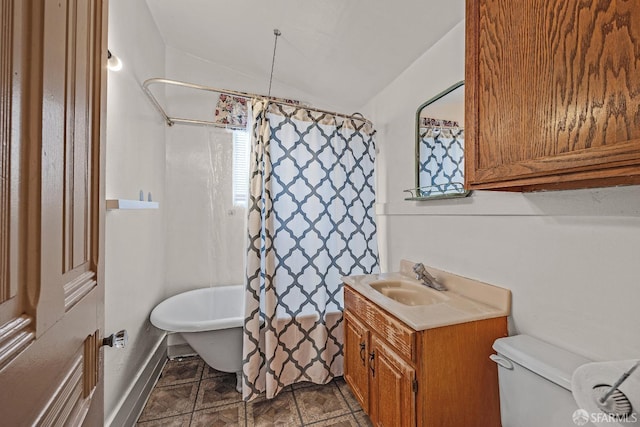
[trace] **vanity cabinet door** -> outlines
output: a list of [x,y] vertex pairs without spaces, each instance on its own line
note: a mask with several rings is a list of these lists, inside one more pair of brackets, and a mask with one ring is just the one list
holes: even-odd
[[370,361],[371,379],[370,418],[375,426],[400,427],[412,427],[416,425],[415,411],[416,405],[415,391],[414,387],[416,377],[414,368],[397,355],[394,350],[374,334],[371,338],[371,357]]
[[369,331],[348,311],[344,311],[345,331],[345,351],[344,378],[350,387],[354,395],[364,410],[368,413],[369,403],[369,370],[368,366],[369,350]]
[[541,190],[607,186],[640,183],[640,19],[640,1],[555,0],[545,1],[467,0],[466,18],[465,133],[466,189]]

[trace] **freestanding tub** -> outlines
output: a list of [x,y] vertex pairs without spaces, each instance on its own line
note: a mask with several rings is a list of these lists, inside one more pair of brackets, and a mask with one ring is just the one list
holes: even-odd
[[172,332],[179,332],[187,342],[209,366],[217,370],[225,372],[236,372],[239,381],[242,368],[242,336],[244,317],[244,285],[229,285],[227,286],[215,286],[188,291],[171,297],[157,305],[151,313],[150,320],[153,325],[161,329]]

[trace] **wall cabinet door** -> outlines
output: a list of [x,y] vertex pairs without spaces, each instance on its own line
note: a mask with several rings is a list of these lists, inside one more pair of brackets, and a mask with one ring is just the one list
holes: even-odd
[[348,311],[344,311],[345,331],[345,347],[344,378],[351,388],[354,395],[357,399],[364,410],[368,412],[369,404],[369,367],[368,363],[369,351],[369,331]]
[[416,425],[415,414],[415,394],[414,390],[415,378],[415,369],[401,358],[383,341],[373,334],[371,340],[371,351],[372,357],[370,361],[371,375],[370,418],[374,425],[392,427],[411,427]]
[[467,0],[466,27],[466,155],[466,186],[471,189],[498,189],[529,190],[575,188],[640,183],[640,41],[640,1],[540,0],[515,2],[508,0]]

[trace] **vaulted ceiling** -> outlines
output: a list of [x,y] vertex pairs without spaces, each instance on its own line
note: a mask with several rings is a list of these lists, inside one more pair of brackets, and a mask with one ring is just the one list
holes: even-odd
[[[264,78],[266,87],[270,75],[275,28],[280,30],[274,74],[274,82],[287,82],[281,87],[293,87],[323,101],[327,105],[338,105],[353,109],[359,108],[387,85],[432,45],[464,18],[464,0],[278,0],[147,0],[151,12],[167,45],[256,78]],[[274,95],[286,97],[282,90]]]

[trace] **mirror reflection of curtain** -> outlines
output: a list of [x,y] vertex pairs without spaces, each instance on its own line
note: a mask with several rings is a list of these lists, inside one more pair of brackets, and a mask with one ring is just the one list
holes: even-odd
[[259,98],[252,103],[253,126],[248,231],[247,274],[243,355],[243,398],[252,399],[264,391],[269,399],[289,384],[306,381],[322,384],[343,373],[342,276],[379,272],[375,221],[374,130],[362,121],[347,119],[296,106],[284,106]]
[[421,196],[428,196],[460,193],[464,192],[464,129],[458,126],[456,122],[452,122],[423,118],[419,132],[420,137],[419,162],[419,179]]

